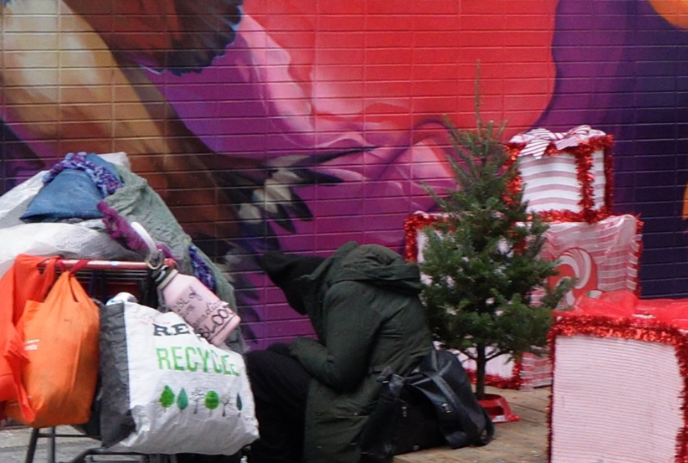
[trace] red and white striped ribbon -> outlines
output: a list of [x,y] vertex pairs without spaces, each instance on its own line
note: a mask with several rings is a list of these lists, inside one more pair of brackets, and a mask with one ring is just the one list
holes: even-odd
[[592,137],[606,135],[601,130],[593,129],[587,125],[580,125],[564,133],[556,133],[543,128],[537,128],[524,133],[515,135],[510,141],[512,143],[523,143],[526,145],[519,154],[519,156],[532,156],[537,159],[542,157],[550,143],[554,143],[557,150],[562,150],[569,147],[577,146],[586,142]]

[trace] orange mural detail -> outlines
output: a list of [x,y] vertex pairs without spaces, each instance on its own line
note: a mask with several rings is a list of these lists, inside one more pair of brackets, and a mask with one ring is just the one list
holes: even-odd
[[674,26],[681,28],[688,28],[688,1],[684,0],[649,0],[649,2],[655,11]]

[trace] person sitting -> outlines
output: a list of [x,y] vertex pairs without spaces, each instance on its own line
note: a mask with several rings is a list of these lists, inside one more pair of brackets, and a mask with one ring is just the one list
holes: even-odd
[[376,378],[386,366],[398,374],[407,375],[434,347],[424,308],[419,297],[421,289],[420,273],[417,265],[406,261],[397,253],[384,246],[349,242],[340,247],[328,258],[287,254],[271,250],[262,256],[261,264],[270,280],[283,291],[287,301],[294,310],[309,317],[317,339],[302,336],[287,344],[274,344],[265,349],[246,353],[247,368],[253,391],[261,438],[252,445],[248,458],[249,463],[356,463],[362,460],[357,438],[376,404],[379,386]]

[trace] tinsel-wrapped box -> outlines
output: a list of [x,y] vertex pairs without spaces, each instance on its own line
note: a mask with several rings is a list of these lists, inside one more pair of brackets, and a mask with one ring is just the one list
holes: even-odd
[[612,155],[613,137],[602,131],[583,125],[564,133],[553,132],[540,128],[516,135],[506,145],[513,161],[518,160],[520,177],[510,188],[523,189],[524,200],[528,201],[528,209],[532,212],[538,212],[544,219],[594,222],[609,215],[612,207]]
[[[546,235],[547,241],[540,254],[543,259],[559,260],[558,275],[548,282],[554,286],[562,277],[576,277],[576,284],[565,297],[566,303],[571,304],[582,295],[598,295],[605,292],[623,290],[639,293],[638,274],[638,263],[642,248],[642,222],[632,215],[618,215],[606,217],[594,223],[560,221],[551,223]],[[486,379],[487,384],[502,388],[524,389],[551,385],[551,363],[547,355],[537,357],[526,353],[521,361],[513,361],[506,355],[499,356],[487,362]],[[405,258],[410,261],[422,262],[425,237],[422,229],[440,219],[442,215],[416,212],[405,221]],[[465,357],[461,357],[470,375],[475,369],[471,362]],[[541,295],[533,294],[535,301]]]
[[688,407],[686,403],[688,379],[688,299],[676,300],[665,299],[639,300],[631,292],[606,293],[599,299],[584,297],[578,300],[575,310],[558,316],[550,333],[550,350],[553,360],[553,382],[551,400],[549,445],[550,463],[604,462],[609,463],[684,463],[688,461]]

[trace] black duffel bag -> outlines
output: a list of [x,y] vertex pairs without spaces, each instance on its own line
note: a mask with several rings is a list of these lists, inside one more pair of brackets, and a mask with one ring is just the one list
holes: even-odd
[[433,349],[412,373],[404,378],[386,369],[378,376],[381,386],[377,405],[365,426],[358,441],[364,461],[389,462],[395,455],[446,444],[454,449],[472,445],[480,446],[488,444],[494,435],[494,426],[489,416],[474,395],[469,377],[457,357],[449,351]]

